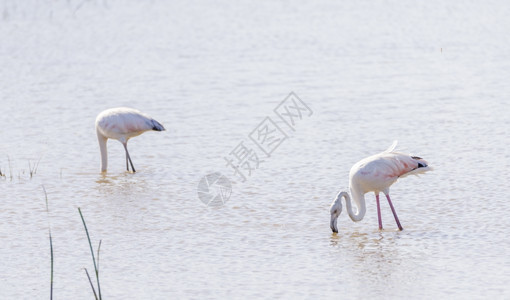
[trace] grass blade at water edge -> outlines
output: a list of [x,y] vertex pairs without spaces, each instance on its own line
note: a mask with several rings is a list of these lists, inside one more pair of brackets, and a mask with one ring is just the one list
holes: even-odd
[[79,213],[83,223],[87,236],[90,248],[93,261],[96,275],[97,287],[98,289],[99,299],[102,300],[100,286],[98,271],[95,258],[93,249],[92,245],[88,231],[85,220],[84,219],[80,208],[78,208]]
[[54,264],[54,259],[52,241],[51,228],[49,220],[49,210],[47,193],[43,184],[42,186],[45,196],[46,207],[48,226],[49,233],[50,249],[51,264],[50,281],[50,300],[54,299],[53,298],[53,284]]
[[98,299],[94,286],[92,282],[89,274],[87,269],[85,267],[84,269],[88,278],[89,282],[94,294],[96,300],[98,300]]
[[100,240],[97,251],[97,272],[99,272],[99,263],[100,259],[99,259],[101,243],[102,243],[102,240]]

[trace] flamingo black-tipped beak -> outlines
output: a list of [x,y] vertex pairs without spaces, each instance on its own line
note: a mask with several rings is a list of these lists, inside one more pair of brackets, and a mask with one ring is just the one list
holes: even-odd
[[331,230],[335,233],[338,233],[337,222],[337,218],[332,217],[330,222],[330,226]]

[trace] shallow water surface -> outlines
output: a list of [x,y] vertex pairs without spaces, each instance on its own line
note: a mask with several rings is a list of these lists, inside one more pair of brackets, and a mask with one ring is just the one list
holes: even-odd
[[[367,298],[509,298],[510,265],[509,248],[509,147],[510,46],[508,35],[510,6],[503,1],[411,4],[347,1],[241,3],[180,1],[140,3],[133,1],[61,1],[25,3],[7,0],[0,3],[0,94],[2,122],[0,133],[1,200],[0,205],[0,299],[49,298],[50,265],[48,223],[52,230],[55,261],[55,299],[90,299],[92,294],[83,268],[93,269],[86,237],[77,209],[81,207],[95,248],[102,240],[100,256],[101,291],[105,298],[116,299],[328,297]],[[329,225],[329,206],[337,192],[348,189],[348,170],[358,160],[386,149],[397,138],[400,150],[424,157],[436,170],[423,176],[404,178],[392,187],[391,196],[405,231],[398,231],[386,201],[382,201],[384,231],[378,231],[374,195],[367,194],[367,213],[363,221],[354,224],[344,212],[339,219],[339,234],[332,234]],[[99,152],[94,127],[95,116],[105,108],[125,106],[138,108],[164,124],[168,131],[146,133],[129,141],[129,149],[137,174],[125,173],[124,148],[116,141],[109,141],[109,173],[99,174]],[[248,136],[267,116],[278,121],[274,108],[293,90],[314,112],[297,123],[294,131],[278,122],[289,137],[267,158]],[[208,208],[198,199],[197,186],[202,176],[219,171],[232,181],[232,194],[224,207]],[[264,160],[243,183],[224,159],[242,141]],[[49,216],[45,209],[43,184],[48,194]],[[31,178],[29,169],[40,159],[39,166]]]

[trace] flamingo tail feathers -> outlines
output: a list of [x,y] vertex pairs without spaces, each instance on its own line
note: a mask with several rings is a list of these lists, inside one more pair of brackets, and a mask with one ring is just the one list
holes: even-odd
[[162,124],[161,124],[157,121],[153,119],[151,121],[152,126],[152,130],[157,131],[164,131],[166,130]]
[[401,178],[405,177],[409,175],[414,175],[419,176],[417,175],[422,174],[433,170],[433,169],[423,158],[416,156],[411,156],[411,158],[415,160],[418,164],[418,165],[415,169],[400,176]]
[[395,150],[398,143],[398,140],[394,140],[391,146],[386,150],[383,152],[387,153],[391,152]]

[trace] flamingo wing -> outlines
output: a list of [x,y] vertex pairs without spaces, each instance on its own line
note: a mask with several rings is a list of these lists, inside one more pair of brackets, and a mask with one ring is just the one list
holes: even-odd
[[364,192],[375,191],[386,191],[395,182],[400,178],[425,172],[431,169],[423,159],[416,159],[407,154],[392,152],[385,152],[366,158],[355,164],[351,170],[350,177],[350,182],[351,186],[359,186]]
[[152,130],[161,131],[166,129],[158,122],[147,115],[135,109],[127,108],[115,108],[113,109],[106,110],[99,115],[97,121],[97,125],[105,136],[113,138],[117,138],[119,136],[126,136],[127,138],[136,136],[146,131]]

